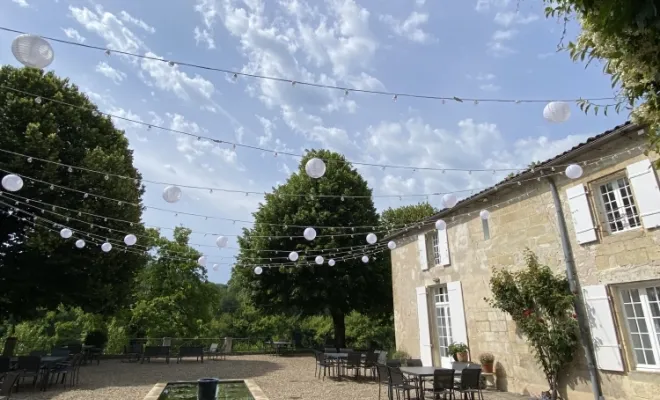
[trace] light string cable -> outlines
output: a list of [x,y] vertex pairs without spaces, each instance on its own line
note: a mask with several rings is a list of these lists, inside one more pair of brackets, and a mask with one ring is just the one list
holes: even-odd
[[[164,131],[187,136],[221,145],[224,144],[231,145],[234,150],[238,147],[274,154],[274,156],[283,155],[299,158],[305,157],[304,154],[283,151],[235,142],[235,141],[216,139],[211,137],[158,125],[106,112],[100,111],[94,107],[84,107],[68,103],[62,100],[45,97],[40,95],[23,90],[0,84],[0,89],[15,92],[32,98],[41,104],[45,100],[54,103],[82,110],[87,111],[93,114],[101,114],[119,120],[146,127],[147,129],[154,128]],[[385,169],[397,169],[417,171],[460,172],[519,172],[525,170],[520,168],[508,168],[490,169],[478,168],[470,169],[439,167],[409,166],[401,165],[372,163],[350,160],[342,161],[325,159],[321,158],[325,163],[332,164],[348,163],[355,165]]]
[[[149,239],[149,235],[137,235],[131,232],[108,227],[58,213],[50,209],[39,207],[27,201],[15,200],[15,195],[4,192],[0,192],[5,198],[14,202],[14,206],[18,206],[29,207],[38,211],[42,214],[47,213],[63,219],[67,222],[75,221],[89,226],[89,230],[95,228],[105,230],[109,233],[113,232],[126,235],[131,234],[135,235],[137,239],[142,238]],[[355,245],[351,246],[334,248],[313,250],[291,250],[309,257],[320,255],[322,256],[333,255],[342,255],[343,252],[350,252],[361,248],[365,249],[377,246],[383,246],[383,244],[375,245]],[[227,247],[221,248],[213,245],[193,243],[188,243],[189,246],[204,247],[219,249],[227,249]],[[263,259],[267,260],[280,259],[286,259],[288,256],[281,257],[277,256],[271,256],[267,257],[259,257],[257,258],[251,257],[251,259]],[[237,258],[236,254],[231,256],[218,257],[222,259],[231,258]],[[143,245],[136,244],[131,247],[139,247],[150,248]],[[310,255],[308,251],[320,251],[320,253]],[[74,230],[78,230],[70,224],[65,227]],[[266,237],[264,236],[250,236],[253,237]],[[186,252],[173,252],[184,254]],[[231,248],[233,249],[242,250],[239,248]]]
[[[237,222],[244,224],[257,224],[256,221],[243,220],[165,209],[158,207],[146,206],[75,189],[34,178],[30,176],[20,174],[0,168],[0,171],[10,174],[15,174],[24,178],[30,182],[37,182],[48,186],[52,189],[58,188],[84,195],[82,199],[92,197],[129,205],[179,215],[192,216],[207,219],[230,221],[235,224]],[[465,192],[473,193],[494,187],[501,188],[530,182],[544,177],[563,174],[556,166],[550,166],[551,174],[545,174],[543,170],[538,171],[539,175],[536,177],[497,184],[493,186],[463,190],[455,192],[442,192],[446,194],[453,194]],[[579,162],[584,166],[602,161],[609,158],[615,158],[625,154],[630,154],[636,150],[642,149],[645,147],[642,145],[619,152]],[[133,222],[91,213],[74,210],[42,202],[35,199],[29,199],[18,195],[11,194],[29,201],[37,201],[50,206],[73,212],[79,212],[94,217],[132,224]],[[353,232],[357,229],[376,230],[376,226],[371,225],[363,226],[313,226],[316,228],[338,230],[345,229]],[[288,228],[305,228],[310,225],[263,223],[257,223],[266,226],[276,226]],[[386,225],[390,229],[398,229],[413,225],[418,222],[412,222],[397,226],[396,224]],[[207,235],[221,235],[215,232],[192,232]],[[27,157],[29,162],[30,157],[19,153],[4,151],[22,157]],[[51,163],[67,168],[73,168],[65,164],[53,162]],[[103,172],[99,171],[89,170],[89,172],[110,176]],[[529,172],[536,173],[535,168],[531,168]],[[430,196],[440,195],[442,193],[435,193]],[[119,176],[124,179],[134,179],[126,177]],[[172,228],[158,227],[164,229],[174,229]]]
[[[55,233],[59,233],[56,228],[60,228],[64,226],[56,222],[16,207],[0,200],[0,205],[5,205],[9,209],[6,214],[20,219],[35,226],[41,227]],[[76,235],[72,235],[72,239],[76,236],[84,241],[99,245],[105,243],[109,243],[124,252],[141,255],[154,255],[147,251],[135,250],[124,244],[114,239],[106,238],[100,235],[93,234],[85,231],[77,230]],[[218,266],[225,265],[230,265],[248,267],[258,267],[268,268],[306,266],[320,266],[314,262],[299,259],[297,262],[266,264],[261,263],[257,264],[246,264],[241,262],[229,263],[208,261],[209,264],[213,264]],[[355,256],[345,255],[335,258],[331,258],[336,262],[352,260],[366,256],[372,256],[386,251],[380,247],[362,252]],[[164,255],[158,254],[158,258],[168,259],[189,262],[195,262],[194,256],[190,258]],[[30,216],[33,220],[15,215],[14,211]],[[35,222],[38,220],[46,221],[49,225],[42,224]],[[331,259],[326,254],[323,261]],[[374,261],[377,258],[373,257]]]

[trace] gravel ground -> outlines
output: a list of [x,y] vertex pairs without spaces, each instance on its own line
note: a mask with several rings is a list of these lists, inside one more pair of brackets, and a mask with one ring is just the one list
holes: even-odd
[[[241,378],[254,380],[271,400],[297,400],[378,399],[378,386],[372,382],[356,382],[351,378],[345,378],[339,381],[327,378],[323,381],[314,377],[314,360],[312,356],[276,357],[265,355],[256,356],[234,356],[222,361],[206,361],[202,364],[192,361],[186,361],[180,364],[173,361],[168,365],[161,360],[155,360],[149,364],[121,363],[117,360],[103,360],[99,366],[95,365],[83,366],[80,371],[80,382],[76,387],[63,389],[61,385],[50,386],[47,392],[39,392],[26,385],[17,393],[12,394],[11,399],[48,400],[142,400],[155,383],[182,380],[194,380],[204,377],[215,377],[223,379]],[[506,393],[484,392],[485,400],[519,400],[525,397]],[[383,390],[383,398],[387,398]]]

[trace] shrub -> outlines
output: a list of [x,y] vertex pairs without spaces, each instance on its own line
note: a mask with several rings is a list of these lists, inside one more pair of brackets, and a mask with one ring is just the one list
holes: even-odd
[[482,353],[479,357],[480,363],[483,364],[492,364],[494,361],[494,355],[491,353]]
[[448,349],[449,355],[453,356],[459,353],[463,353],[468,351],[469,349],[467,345],[463,343],[457,342],[459,343],[453,343],[449,345]]
[[84,344],[93,346],[97,348],[105,348],[108,341],[108,335],[104,332],[99,330],[95,330],[87,333],[85,337]]

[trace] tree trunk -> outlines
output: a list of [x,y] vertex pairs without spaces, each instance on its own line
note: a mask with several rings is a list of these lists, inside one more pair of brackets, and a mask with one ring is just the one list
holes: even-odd
[[343,312],[337,310],[331,312],[332,317],[333,321],[334,332],[335,346],[338,348],[346,348],[345,337],[345,316]]

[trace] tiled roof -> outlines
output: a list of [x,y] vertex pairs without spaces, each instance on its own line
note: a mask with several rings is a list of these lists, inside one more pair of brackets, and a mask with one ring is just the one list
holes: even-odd
[[[585,149],[595,142],[599,142],[616,137],[623,133],[640,127],[629,121],[624,123],[602,133],[589,138],[584,142],[577,145],[572,148],[545,161],[536,164],[533,168],[539,168],[552,165],[566,158],[576,155],[581,150]],[[438,218],[455,211],[460,208],[495,190],[496,187],[500,187],[504,184],[510,184],[510,182],[518,180],[533,173],[531,167],[514,175],[507,177],[496,184],[490,187],[468,197],[458,202],[455,206],[450,209],[443,209],[425,221],[422,225],[426,225],[434,221]],[[407,229],[398,231],[387,237],[393,238],[409,231]]]

